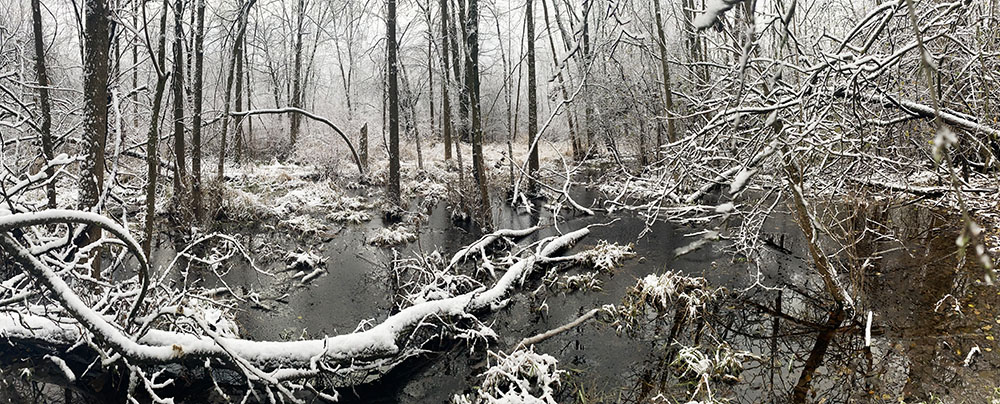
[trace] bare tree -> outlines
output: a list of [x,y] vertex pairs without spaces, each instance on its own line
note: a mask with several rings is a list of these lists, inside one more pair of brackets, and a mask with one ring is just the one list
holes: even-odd
[[193,93],[192,142],[192,193],[195,218],[200,221],[204,220],[204,209],[203,205],[201,161],[202,157],[202,123],[203,101],[204,39],[205,0],[197,0],[195,11],[196,15],[196,24],[194,36],[194,52]]
[[257,0],[250,0],[245,3],[241,2],[238,12],[236,24],[236,33],[233,44],[233,49],[228,67],[225,89],[223,106],[222,127],[219,156],[217,170],[217,178],[220,182],[224,181],[224,165],[226,153],[228,128],[231,117],[231,99],[237,61],[242,58],[244,40],[249,11]]
[[[570,80],[570,70],[567,69],[568,63],[560,63],[554,42],[552,28],[549,20],[548,5],[547,7],[548,0],[543,0],[542,2],[545,24],[550,51],[557,71],[556,75],[563,100],[570,99],[568,88]],[[567,105],[566,115],[569,134],[571,142],[572,154],[575,160],[582,159],[582,147],[577,136],[576,127],[571,107]],[[564,71],[567,78],[563,77]],[[554,3],[559,0],[553,0]]]
[[[303,28],[306,10],[306,5],[305,0],[298,0],[296,8],[296,25],[294,34],[295,36],[293,47],[292,86],[290,105],[295,108],[302,108],[303,92],[302,84],[303,80],[302,75],[302,64]],[[290,117],[290,143],[294,151],[294,149],[300,130],[300,119],[297,114]]]
[[[84,24],[83,35],[85,47],[83,56],[84,72],[84,130],[82,136],[83,145],[86,157],[81,165],[81,192],[79,205],[81,210],[100,212],[102,203],[100,199],[104,182],[105,160],[105,151],[108,129],[108,116],[109,94],[107,86],[108,80],[110,50],[109,41],[109,11],[105,0],[85,0],[84,5]],[[101,238],[101,227],[91,225],[87,227],[86,243],[93,243]],[[100,278],[101,261],[99,249],[93,251],[92,276]]]
[[466,49],[468,50],[466,57],[466,85],[469,89],[470,96],[473,163],[474,174],[478,186],[480,203],[479,211],[481,223],[486,228],[492,228],[492,219],[491,202],[489,198],[488,182],[483,153],[483,131],[481,125],[481,108],[479,62],[479,37],[478,0],[469,0],[468,4]]
[[536,183],[539,167],[539,161],[538,148],[530,146],[535,143],[535,139],[538,134],[537,99],[537,93],[536,70],[534,17],[533,10],[534,6],[533,0],[526,0],[525,17],[527,41],[528,92],[528,142],[529,152],[528,161],[529,181],[528,192],[533,193],[538,193],[538,186]]
[[389,164],[388,197],[394,211],[401,203],[400,184],[399,121],[398,59],[397,57],[398,47],[396,32],[396,0],[387,0],[387,15],[386,19],[387,29],[386,45],[387,51],[388,110],[389,132]]
[[439,5],[441,17],[441,49],[440,53],[442,70],[441,77],[442,106],[441,117],[444,147],[444,159],[449,161],[452,157],[452,108],[450,104],[449,89],[449,57],[448,0],[440,0]]
[[185,141],[184,110],[184,63],[183,40],[184,36],[183,25],[183,14],[184,0],[176,0],[173,10],[174,10],[173,72],[172,77],[173,111],[173,131],[175,163],[174,178],[174,194],[179,202],[186,191],[187,182]]
[[[667,137],[670,142],[676,141],[676,135],[674,122],[671,116],[673,108],[673,101],[669,66],[667,56],[667,44],[662,21],[660,0],[652,0],[655,12],[655,21],[658,40],[657,43],[660,53],[660,61],[663,83],[664,110],[667,127]],[[657,151],[663,143],[662,142],[658,136],[657,141]]]
[[[34,36],[35,64],[39,102],[41,116],[40,133],[42,144],[43,157],[50,162],[54,157],[54,148],[51,130],[51,104],[49,92],[49,82],[45,60],[45,51],[42,20],[39,0],[31,0],[33,38]],[[49,208],[56,208],[55,168],[50,164],[46,164],[46,175],[49,179],[46,190]]]
[[[142,251],[148,257],[151,250],[155,217],[156,193],[158,172],[160,163],[158,154],[159,126],[163,97],[169,74],[166,68],[166,35],[168,0],[164,0],[164,5],[160,18],[160,30],[158,35],[156,51],[152,47],[148,33],[148,25],[143,27],[143,32],[156,76],[156,83],[153,98],[153,102],[146,144],[147,179],[145,199],[145,211],[144,238],[142,242]],[[141,4],[141,9],[144,21],[146,19],[145,4]]]

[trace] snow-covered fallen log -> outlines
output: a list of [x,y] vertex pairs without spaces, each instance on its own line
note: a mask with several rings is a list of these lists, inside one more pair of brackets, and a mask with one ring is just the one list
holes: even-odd
[[[219,359],[244,372],[249,381],[287,391],[284,382],[322,374],[378,369],[384,371],[405,359],[420,352],[420,343],[411,341],[417,329],[428,322],[468,319],[504,306],[510,294],[533,273],[537,262],[549,259],[589,234],[589,228],[583,228],[552,239],[539,245],[535,253],[517,260],[495,284],[456,296],[416,304],[390,316],[381,323],[367,330],[323,338],[294,341],[257,341],[223,336],[213,331],[203,319],[182,306],[159,312],[154,316],[167,315],[189,318],[202,327],[201,333],[185,333],[144,326],[139,334],[131,334],[110,318],[100,314],[86,304],[58,273],[8,234],[0,235],[0,243],[5,251],[35,279],[76,323],[57,322],[48,318],[48,312],[24,313],[26,320],[10,318],[0,322],[0,335],[32,337],[36,332],[26,328],[25,324],[48,332],[51,338],[64,341],[93,340],[100,349],[109,349],[114,353],[105,362],[121,357],[131,364],[165,364],[210,358]],[[510,231],[500,234],[527,234],[522,231]]]
[[449,268],[454,266],[466,259],[473,253],[485,254],[485,248],[504,237],[509,238],[517,238],[524,237],[533,233],[540,228],[537,226],[527,228],[518,230],[512,229],[502,229],[482,237],[477,241],[470,245],[463,248],[453,255],[448,265]]

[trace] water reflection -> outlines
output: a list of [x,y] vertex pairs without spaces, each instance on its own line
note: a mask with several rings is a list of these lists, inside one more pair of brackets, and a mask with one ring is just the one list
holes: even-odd
[[[836,263],[855,292],[856,312],[851,317],[824,295],[821,281],[814,275],[799,228],[789,215],[776,213],[763,224],[770,245],[751,257],[734,256],[724,241],[676,258],[673,251],[689,243],[684,235],[700,229],[659,222],[638,241],[647,223],[625,215],[609,226],[596,227],[576,252],[603,240],[622,243],[634,242],[637,256],[612,273],[601,274],[602,291],[568,293],[544,289],[516,295],[509,306],[486,319],[501,337],[494,349],[510,349],[519,339],[565,324],[587,310],[607,304],[618,304],[640,277],[669,270],[706,278],[710,286],[727,289],[702,317],[686,318],[674,312],[653,317],[637,332],[619,334],[609,324],[588,324],[541,343],[535,350],[556,356],[567,373],[562,394],[564,402],[659,402],[658,396],[684,402],[700,390],[698,382],[682,375],[676,364],[679,346],[697,346],[709,353],[721,345],[753,353],[736,379],[712,380],[712,396],[738,403],[921,401],[944,395],[956,402],[989,402],[999,379],[993,326],[999,328],[997,292],[981,283],[982,270],[959,260],[954,246],[958,220],[918,206],[892,207],[863,205],[831,210],[839,227],[830,231],[840,238],[822,241],[832,251],[839,251]],[[259,306],[242,307],[237,319],[247,337],[255,339],[284,339],[351,332],[363,318],[384,319],[394,308],[394,288],[385,273],[394,251],[367,246],[366,233],[383,225],[377,218],[368,224],[336,227],[323,237],[300,237],[257,228],[244,234],[250,250],[261,256],[270,245],[289,250],[305,244],[327,259],[328,274],[306,285],[288,279],[287,274],[273,278],[239,266],[230,269],[223,280],[244,291],[257,291],[263,297]],[[434,352],[400,366],[375,383],[342,392],[346,402],[442,402],[472,386],[486,359],[462,345],[443,344]],[[451,253],[479,237],[476,229],[456,227],[446,206],[432,208],[428,220],[419,229],[419,241],[399,249],[398,254],[435,250]],[[497,211],[498,227],[520,228],[552,222],[551,213],[538,204],[532,216],[502,207]],[[559,229],[568,230],[613,219],[605,215],[577,216],[562,210]],[[277,273],[284,269],[279,252],[258,263]],[[164,242],[154,262],[163,262],[181,247]],[[202,279],[211,288],[211,273],[194,265],[189,277]],[[872,311],[872,346],[865,346],[866,312]],[[4,350],[5,377],[11,378],[17,362]],[[559,233],[550,225],[523,242],[530,242]],[[17,399],[24,392],[7,383],[0,394]],[[101,395],[77,394],[76,401],[102,401]],[[967,367],[962,364],[974,346],[981,352]],[[186,392],[203,398],[211,387]],[[61,398],[61,389],[41,397]],[[596,195],[574,195],[581,203]]]

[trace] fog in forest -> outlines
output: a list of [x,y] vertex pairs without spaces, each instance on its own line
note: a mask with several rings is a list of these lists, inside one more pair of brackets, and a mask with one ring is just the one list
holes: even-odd
[[1000,6],[995,1],[853,0],[0,0],[0,401],[16,403],[690,403],[1000,403],[1000,297],[995,268],[1000,249]]

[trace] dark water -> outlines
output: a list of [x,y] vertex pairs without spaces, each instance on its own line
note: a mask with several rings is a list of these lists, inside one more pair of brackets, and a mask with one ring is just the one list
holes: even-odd
[[[813,380],[808,402],[917,402],[938,398],[947,403],[989,403],[1000,383],[994,326],[1000,330],[998,289],[982,284],[983,271],[958,259],[954,242],[959,224],[955,218],[912,205],[900,207],[862,208],[847,224],[878,223],[883,232],[892,233],[902,242],[883,240],[872,234],[857,238],[846,252],[862,258],[837,262],[839,268],[864,268],[842,278],[857,292],[858,314],[828,334],[831,343]],[[715,396],[741,403],[787,402],[809,352],[815,347],[830,306],[813,271],[799,227],[788,215],[779,213],[765,221],[764,232],[773,243],[752,260],[733,254],[727,241],[718,242],[677,258],[673,251],[693,241],[686,235],[703,229],[658,222],[640,238],[647,223],[633,216],[577,216],[563,210],[558,228],[550,225],[521,241],[522,245],[551,235],[617,219],[612,225],[596,227],[572,252],[584,250],[600,241],[635,243],[636,256],[616,271],[600,275],[603,291],[565,293],[546,291],[537,296],[519,292],[508,306],[485,319],[501,338],[489,349],[508,351],[520,340],[569,322],[588,309],[619,303],[638,278],[671,270],[706,278],[711,286],[727,288],[705,318],[705,346],[724,343],[757,355],[740,375],[739,384],[713,386]],[[232,269],[223,279],[237,290],[259,292],[262,304],[242,309],[236,318],[245,337],[263,341],[351,333],[363,319],[383,320],[393,312],[393,289],[388,270],[394,254],[404,257],[437,249],[446,257],[479,237],[478,230],[453,224],[446,206],[440,205],[430,211],[428,221],[419,227],[419,240],[393,250],[368,245],[365,238],[384,224],[378,219],[359,225],[333,225],[322,235],[303,235],[276,230],[253,233],[247,245],[263,266],[279,275],[276,279],[245,268]],[[535,351],[557,357],[564,374],[561,402],[648,402],[659,393],[686,403],[693,385],[677,378],[668,365],[667,322],[630,334],[619,334],[609,325],[594,321],[536,345]],[[468,345],[454,344],[401,365],[377,382],[340,392],[346,402],[438,403],[473,387],[486,362],[481,348],[471,355]],[[288,277],[280,252],[266,254],[276,245],[281,250],[309,249],[326,258],[327,273],[305,285]],[[498,208],[498,228],[519,228],[553,222],[549,213],[533,216]],[[864,319],[868,311],[873,312],[873,347],[864,348]],[[977,345],[982,353],[968,366],[962,365],[968,351]],[[174,251],[164,245],[159,259],[172,257]],[[681,332],[690,343],[695,324]],[[537,280],[523,288],[529,292],[538,286]],[[535,310],[544,302],[547,311]]]
[[[867,263],[840,262],[841,267],[865,267],[845,279],[857,293],[859,314],[832,333],[831,346],[813,380],[809,402],[888,402],[930,400],[936,397],[955,403],[990,401],[999,382],[992,328],[997,322],[998,291],[982,283],[983,273],[974,266],[957,262],[955,243],[957,220],[917,206],[866,210],[858,220],[882,223],[903,243],[862,237],[852,247],[859,256],[875,256]],[[715,397],[727,397],[737,402],[786,402],[829,312],[819,279],[814,275],[799,228],[789,215],[777,214],[765,223],[765,234],[775,242],[757,257],[760,267],[749,265],[744,257],[734,256],[724,241],[676,258],[673,251],[693,240],[684,236],[702,229],[658,222],[641,238],[646,222],[626,214],[610,225],[598,227],[571,252],[584,250],[602,240],[623,243],[634,242],[637,255],[612,274],[601,274],[602,291],[516,295],[509,306],[485,319],[501,337],[491,349],[509,350],[519,340],[569,322],[587,310],[606,304],[620,304],[628,289],[647,274],[672,270],[706,278],[711,286],[728,289],[706,320],[718,339],[758,355],[741,375],[741,384],[719,386]],[[275,304],[273,310],[248,310],[238,317],[244,332],[256,339],[280,339],[299,335],[304,328],[311,337],[352,331],[362,319],[382,320],[392,312],[392,286],[386,281],[388,264],[395,252],[364,244],[365,233],[382,225],[377,219],[369,224],[341,229],[333,239],[313,247],[328,259],[328,274],[292,292],[286,304]],[[684,402],[690,387],[676,381],[664,384],[667,328],[647,330],[640,334],[620,335],[609,325],[592,322],[537,345],[536,351],[556,356],[564,370],[565,401],[644,402],[662,392]],[[473,386],[486,358],[479,353],[470,355],[468,346],[461,344],[401,365],[378,382],[343,392],[346,400],[362,402],[443,402]],[[398,249],[399,256],[438,249],[445,257],[479,237],[476,231],[454,226],[444,206],[436,207],[420,230],[418,241]],[[552,225],[521,241],[522,245],[541,238],[613,219],[605,215],[577,217],[563,210],[558,230]],[[551,224],[551,215],[533,216],[500,209],[497,216],[500,228],[522,228],[538,223]],[[873,311],[873,341],[870,358],[864,346],[864,322],[866,311]],[[968,368],[961,363],[974,345],[982,352]],[[255,276],[244,281],[259,282],[264,289],[272,281]],[[535,309],[544,302],[548,309],[542,313]],[[949,293],[944,305],[936,304]],[[538,282],[525,287],[534,291]]]

